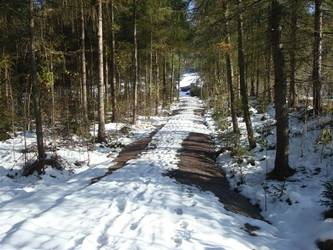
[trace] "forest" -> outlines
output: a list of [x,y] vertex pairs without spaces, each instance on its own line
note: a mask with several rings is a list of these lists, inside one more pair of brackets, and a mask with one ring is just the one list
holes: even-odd
[[0,225],[0,249],[212,249],[333,250],[333,2],[328,0],[11,0],[0,0]]

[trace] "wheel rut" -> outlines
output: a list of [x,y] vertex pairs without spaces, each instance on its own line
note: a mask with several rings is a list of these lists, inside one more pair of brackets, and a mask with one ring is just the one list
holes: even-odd
[[188,137],[183,141],[181,150],[179,150],[180,160],[177,169],[169,171],[166,175],[173,178],[178,182],[183,184],[196,186],[205,191],[209,191],[215,194],[223,204],[226,210],[260,220],[264,220],[263,216],[260,213],[260,208],[251,204],[247,198],[232,190],[223,170],[216,165],[216,154],[212,138],[208,134],[194,133],[190,133]]
[[144,152],[149,144],[152,140],[153,136],[165,125],[161,125],[156,128],[156,129],[146,136],[125,146],[120,152],[119,154],[114,161],[115,163],[111,166],[110,166],[108,170],[104,175],[96,177],[92,179],[91,180],[91,184],[93,184],[99,181],[105,177],[112,174],[115,171],[125,166],[128,161],[133,160],[138,158],[142,152]]

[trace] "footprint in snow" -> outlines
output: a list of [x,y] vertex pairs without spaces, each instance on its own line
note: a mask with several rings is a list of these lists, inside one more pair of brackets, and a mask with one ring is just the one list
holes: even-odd
[[185,221],[183,221],[180,223],[180,227],[184,229],[186,229],[189,225],[189,223]]
[[139,200],[144,201],[145,200],[144,193],[145,195],[145,191],[141,192],[136,195],[136,199]]
[[183,210],[181,208],[177,208],[173,210],[179,215],[182,215],[183,214]]
[[138,226],[138,222],[134,223],[132,223],[130,227],[131,230],[135,230]]
[[115,202],[117,202],[117,207],[119,211],[119,212],[123,212],[125,210],[126,204],[126,200],[124,199],[119,199]]
[[182,239],[178,237],[174,237],[172,238],[175,243],[176,243],[176,247],[179,247],[182,243]]
[[108,243],[108,237],[105,235],[103,234],[99,236],[97,240],[97,242],[101,245],[107,245]]

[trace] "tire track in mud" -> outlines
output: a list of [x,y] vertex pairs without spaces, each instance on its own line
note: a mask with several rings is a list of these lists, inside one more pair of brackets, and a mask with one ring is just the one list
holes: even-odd
[[[199,133],[190,133],[187,138],[183,141],[181,150],[179,150],[179,155],[180,161],[178,165],[179,168],[168,172],[166,175],[173,178],[178,182],[183,184],[196,186],[205,191],[210,191],[217,196],[226,209],[232,212],[260,220],[264,220],[263,216],[260,213],[260,208],[251,204],[247,198],[231,189],[228,181],[223,170],[216,165],[216,154],[213,141],[210,135]],[[195,114],[203,116],[205,110],[196,110]]]
[[92,179],[91,180],[91,184],[93,184],[99,181],[105,177],[112,174],[115,171],[125,166],[128,161],[136,159],[140,156],[140,154],[144,152],[154,136],[164,125],[160,125],[152,132],[143,138],[133,142],[128,145],[127,145],[121,150],[119,154],[114,161],[115,163],[114,165],[110,166],[108,170],[104,175],[96,177]]

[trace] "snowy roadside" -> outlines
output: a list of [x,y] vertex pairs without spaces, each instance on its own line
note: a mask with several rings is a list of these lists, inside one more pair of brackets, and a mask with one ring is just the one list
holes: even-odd
[[[0,249],[158,249],[232,249],[236,250],[249,249],[295,249],[288,240],[278,238],[276,228],[266,223],[226,211],[223,206],[214,195],[208,192],[202,192],[196,188],[178,184],[173,180],[163,174],[168,170],[177,168],[178,158],[178,150],[189,133],[194,132],[209,134],[213,132],[201,123],[203,119],[193,111],[204,106],[197,98],[183,97],[180,104],[181,111],[170,118],[165,125],[154,137],[146,152],[142,153],[139,158],[131,161],[122,168],[92,185],[86,185],[85,178],[93,174],[86,171],[82,172],[64,183],[55,183],[54,185],[25,188],[20,190],[20,195],[5,200],[0,203],[0,221],[4,223],[0,230]],[[260,227],[255,232],[257,236],[251,236],[244,227],[245,223]],[[104,162],[100,164],[101,168],[106,167]]]
[[[231,152],[227,151],[219,156],[218,160],[219,164],[225,171],[232,186],[250,199],[255,204],[259,204],[263,211],[263,215],[278,229],[277,237],[291,240],[295,247],[292,249],[316,249],[316,240],[333,239],[333,221],[329,219],[324,220],[322,213],[328,208],[321,206],[321,194],[323,190],[323,183],[333,179],[333,147],[332,142],[324,148],[316,143],[323,128],[330,126],[329,122],[333,119],[332,115],[315,119],[310,119],[305,123],[299,119],[299,113],[295,112],[290,115],[290,153],[289,157],[290,165],[297,170],[296,174],[283,183],[265,179],[267,173],[273,169],[275,154],[275,124],[273,107],[269,107],[268,112],[261,114],[251,107],[253,125],[259,144],[257,148],[248,154],[241,151],[237,157],[231,157]],[[243,120],[239,119],[242,144],[246,145],[246,129]],[[224,134],[232,129],[230,127]]]
[[[60,171],[50,168],[46,168],[46,174],[41,177],[36,174],[28,177],[21,176],[21,172],[25,162],[36,157],[31,149],[35,147],[36,143],[36,137],[34,133],[26,133],[20,132],[13,138],[0,143],[0,202],[18,198],[18,196],[34,190],[38,190],[50,185],[63,183],[72,178],[84,178],[88,181],[93,177],[104,174],[117,156],[121,150],[121,146],[127,145],[147,135],[151,132],[158,126],[166,122],[169,117],[152,117],[149,119],[140,116],[137,125],[128,125],[121,123],[110,123],[106,124],[106,133],[113,138],[112,142],[117,146],[113,147],[106,147],[100,144],[85,143],[81,138],[74,136],[69,140],[56,139],[55,141],[50,138],[46,138],[46,145],[57,148],[48,153],[48,155],[55,155],[59,156],[65,168],[64,170]],[[128,127],[129,133],[122,133],[121,128]],[[27,152],[24,154],[25,148]]]

